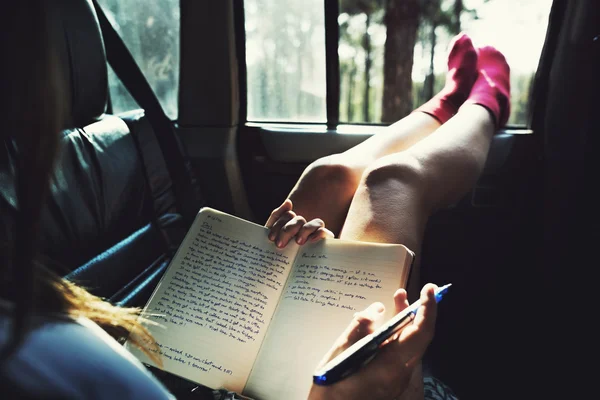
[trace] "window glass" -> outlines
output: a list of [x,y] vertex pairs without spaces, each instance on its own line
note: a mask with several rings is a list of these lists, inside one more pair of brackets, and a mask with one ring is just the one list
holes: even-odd
[[[180,15],[179,0],[148,1],[144,0],[98,0],[107,16],[125,43],[156,94],[167,115],[173,119],[177,119],[177,102],[179,79],[179,55]],[[110,93],[114,112],[126,111],[131,108],[122,109],[121,107],[130,107],[131,101],[123,97],[122,86],[111,71],[109,77]]]
[[122,82],[109,65],[108,70],[109,92],[113,115],[122,112],[140,108],[140,107],[130,94]]
[[244,6],[246,41],[247,86],[247,120],[252,121],[307,122],[326,122],[326,90],[324,0],[244,0]]
[[[340,61],[340,121],[358,123],[394,122],[422,104],[443,87],[446,70],[447,45],[456,33],[464,31],[473,39],[475,46],[492,45],[499,49],[506,57],[511,69],[511,90],[512,110],[509,124],[526,124],[528,98],[533,76],[536,71],[545,36],[552,0],[339,0],[340,13],[338,21],[340,29],[339,55]],[[386,25],[395,27],[390,43],[386,46],[388,39]],[[391,71],[407,71],[404,76],[394,80]]]

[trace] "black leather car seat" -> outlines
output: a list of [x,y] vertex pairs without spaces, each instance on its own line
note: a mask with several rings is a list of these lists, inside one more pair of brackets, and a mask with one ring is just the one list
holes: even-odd
[[[70,97],[70,119],[61,134],[61,152],[51,184],[51,191],[42,219],[42,249],[50,267],[56,272],[88,287],[92,293],[127,304],[144,302],[144,298],[132,296],[144,289],[145,296],[155,285],[165,264],[163,236],[151,222],[158,220],[166,227],[176,225],[177,215],[173,214],[175,203],[171,181],[153,131],[142,110],[137,110],[118,116],[106,114],[108,94],[107,67],[103,40],[93,6],[89,0],[58,0],[53,2],[54,39],[57,54],[63,65],[65,88]],[[10,226],[17,206],[14,193],[13,170],[15,149],[8,142],[1,150],[7,161],[0,171],[0,213],[5,225]],[[174,244],[181,238],[175,233]]]

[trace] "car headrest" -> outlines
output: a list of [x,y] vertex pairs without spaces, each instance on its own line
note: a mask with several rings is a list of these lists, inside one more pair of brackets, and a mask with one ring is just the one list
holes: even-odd
[[49,3],[51,17],[51,39],[63,71],[65,84],[70,103],[70,120],[66,122],[65,128],[84,126],[103,114],[106,110],[108,94],[108,85],[106,55],[100,27],[94,7],[90,0],[55,0]]

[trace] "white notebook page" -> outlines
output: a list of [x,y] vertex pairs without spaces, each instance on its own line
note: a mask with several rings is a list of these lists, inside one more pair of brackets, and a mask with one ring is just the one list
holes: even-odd
[[[145,309],[145,313],[156,315],[148,317],[163,327],[149,327],[161,349],[164,370],[213,388],[225,387],[238,392],[242,391],[286,281],[298,246],[293,242],[281,251],[267,238],[268,229],[210,209],[204,209],[198,215],[175,257]],[[145,355],[131,346],[127,347],[144,362],[153,364]]]
[[313,373],[321,359],[350,322],[355,312],[363,310],[376,300],[382,302],[386,308],[384,320],[391,318],[394,312],[393,293],[406,282],[408,271],[403,268],[407,254],[405,246],[364,244],[337,240],[327,240],[301,247],[293,270],[256,363],[249,378],[244,394],[257,399],[305,399],[310,388]]

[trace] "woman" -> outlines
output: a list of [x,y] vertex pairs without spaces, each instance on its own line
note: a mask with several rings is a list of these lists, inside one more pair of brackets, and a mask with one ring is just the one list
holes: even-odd
[[[63,124],[65,100],[57,64],[50,46],[47,13],[44,0],[25,0],[5,4],[4,13],[8,16],[0,29],[0,50],[6,58],[0,67],[0,92],[7,101],[0,107],[1,133],[4,144],[18,149],[16,195],[18,214],[14,226],[2,226],[2,250],[0,264],[0,393],[6,398],[132,398],[157,399],[174,398],[172,394],[114,339],[123,339],[132,332],[129,340],[139,343],[149,338],[137,319],[138,310],[115,307],[50,273],[35,253],[41,211],[57,151],[58,133]],[[436,309],[432,284],[423,289],[423,304],[414,323],[384,349],[376,359],[360,372],[332,386],[312,388],[310,399],[333,398],[393,398],[405,392],[412,369],[425,350],[433,335]],[[376,303],[356,316],[325,358],[330,358],[365,335],[382,313],[382,305]],[[399,289],[395,296],[396,309],[400,310],[407,306],[406,291]],[[201,397],[193,393],[182,394],[177,397]]]
[[[454,38],[450,46],[446,84],[442,91],[417,110],[380,133],[343,153],[326,157],[315,162],[306,169],[284,203],[273,212],[266,224],[271,230],[271,238],[278,246],[285,246],[293,237],[300,244],[308,238],[307,228],[318,230],[313,237],[324,237],[328,235],[325,224],[338,238],[383,243],[402,243],[417,254],[417,264],[426,224],[432,214],[459,201],[473,185],[483,170],[494,132],[505,124],[510,114],[510,69],[503,55],[492,47],[475,48],[470,38],[462,33]],[[422,398],[422,378],[417,367],[408,395]],[[408,287],[409,297],[415,298],[419,283],[418,268],[414,268]]]

